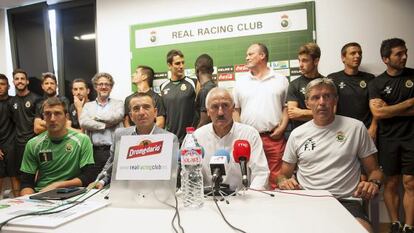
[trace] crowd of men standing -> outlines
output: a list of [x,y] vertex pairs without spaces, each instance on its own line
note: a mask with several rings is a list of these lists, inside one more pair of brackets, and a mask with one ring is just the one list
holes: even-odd
[[[158,132],[164,129],[176,135],[181,143],[189,126],[199,128],[195,134],[205,148],[217,148],[213,143],[228,149],[237,136],[244,135],[254,141],[251,168],[251,184],[257,188],[275,189],[322,188],[330,190],[341,202],[370,231],[369,225],[363,213],[352,211],[347,198],[351,196],[373,198],[384,182],[384,198],[392,223],[391,232],[413,232],[414,216],[414,70],[406,67],[407,50],[404,40],[397,38],[382,41],[380,53],[387,70],[377,77],[359,70],[362,59],[362,47],[354,42],[345,44],[341,51],[341,58],[345,69],[329,74],[326,79],[317,69],[322,52],[316,43],[308,43],[299,47],[298,57],[301,76],[289,82],[287,78],[278,75],[268,67],[269,51],[265,44],[255,43],[246,48],[246,65],[250,72],[248,77],[237,81],[232,94],[217,87],[213,77],[214,66],[212,58],[206,54],[199,56],[194,65],[198,81],[185,76],[185,56],[180,50],[172,50],[167,53],[166,62],[172,77],[160,86],[160,95],[151,90],[155,71],[149,66],[137,66],[132,81],[146,104],[131,105],[131,100],[138,101],[136,92],[122,101],[109,97],[115,84],[113,77],[107,73],[97,73],[91,80],[97,95],[95,100],[88,100],[89,89],[86,80],[76,78],[72,84],[73,103],[57,95],[57,80],[53,73],[43,73],[41,81],[44,96],[38,96],[28,89],[29,80],[26,71],[19,69],[13,70],[12,79],[16,92],[14,97],[8,96],[9,83],[6,75],[0,74],[0,177],[10,177],[14,196],[71,185],[88,185],[113,155],[114,137],[118,128],[131,126],[127,133],[142,132],[141,126],[132,127],[142,119],[148,120],[144,113],[151,109],[151,124],[142,131],[153,133],[155,125]],[[399,222],[398,209],[400,200],[397,191],[401,181],[404,187],[403,204],[405,212],[405,226]],[[77,159],[70,160],[57,157],[56,151],[69,154]],[[62,169],[66,170],[64,177],[58,174]],[[335,179],[343,181],[347,185],[341,186]],[[348,176],[340,178],[338,171]],[[341,143],[337,148],[333,148],[336,143]],[[293,173],[296,167],[297,180]],[[379,167],[377,163],[377,148],[378,152]],[[361,176],[361,166],[365,172]],[[286,132],[292,132],[291,138]],[[262,164],[267,160],[267,167]]]

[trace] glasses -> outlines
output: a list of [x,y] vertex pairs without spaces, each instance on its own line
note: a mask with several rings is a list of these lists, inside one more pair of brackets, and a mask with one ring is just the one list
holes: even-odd
[[60,117],[64,116],[64,112],[45,112],[44,111],[43,116],[45,119],[49,119],[54,115],[56,117]]
[[324,100],[330,101],[335,99],[336,97],[336,95],[332,94],[325,94],[321,95],[314,95],[309,97],[309,100],[312,101],[316,101],[320,100],[321,96]]
[[110,87],[113,86],[109,83],[97,83],[96,86],[99,87]]

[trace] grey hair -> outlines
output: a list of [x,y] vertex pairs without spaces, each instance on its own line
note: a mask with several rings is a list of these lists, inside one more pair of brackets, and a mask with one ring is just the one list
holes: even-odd
[[224,88],[220,87],[215,87],[211,89],[208,93],[206,97],[206,107],[208,110],[209,106],[210,100],[214,94],[223,92],[228,94],[230,98],[232,106],[234,105],[234,100],[232,94],[228,92],[228,90]]
[[324,85],[329,87],[333,90],[336,97],[338,96],[336,86],[332,80],[332,79],[324,77],[325,78],[318,78],[313,80],[307,84],[305,91],[305,97],[306,101],[309,97],[310,90],[317,86],[321,86]]
[[104,78],[108,79],[108,80],[110,83],[112,87],[113,87],[115,83],[113,79],[112,75],[111,75],[108,73],[104,72],[100,72],[100,73],[95,74],[93,78],[92,77],[92,81],[94,88],[96,88],[97,82],[100,78],[104,77]]

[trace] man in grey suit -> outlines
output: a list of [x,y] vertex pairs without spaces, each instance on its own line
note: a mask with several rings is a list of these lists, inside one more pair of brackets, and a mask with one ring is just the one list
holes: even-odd
[[[144,93],[137,93],[129,100],[129,116],[131,120],[135,123],[135,126],[124,128],[119,128],[115,131],[114,142],[110,149],[110,156],[105,165],[98,177],[101,177],[95,187],[99,189],[106,185],[110,183],[113,163],[114,159],[114,154],[116,145],[122,137],[120,136],[129,135],[134,135],[157,134],[173,134],[165,130],[160,128],[155,125],[155,121],[157,114],[157,108],[155,108],[155,102],[151,95]],[[174,143],[178,143],[178,139],[174,134]]]

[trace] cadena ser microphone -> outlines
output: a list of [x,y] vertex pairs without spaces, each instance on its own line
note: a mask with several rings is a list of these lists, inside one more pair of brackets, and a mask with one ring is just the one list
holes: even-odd
[[210,162],[210,170],[211,170],[213,186],[215,186],[219,185],[222,181],[222,176],[226,174],[225,169],[225,165],[229,163],[230,156],[228,151],[223,149],[220,149],[215,152],[214,156],[211,157]]
[[242,180],[242,184],[246,187],[248,187],[247,165],[247,161],[248,162],[250,158],[251,150],[250,143],[246,140],[237,140],[234,142],[233,149],[233,155],[235,162],[239,163],[241,168]]

